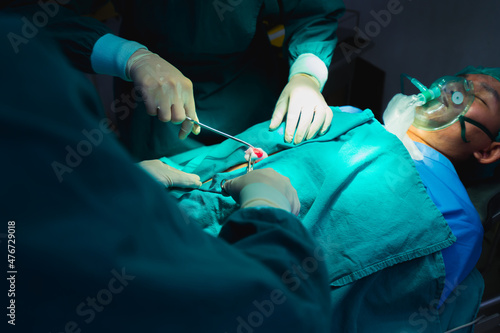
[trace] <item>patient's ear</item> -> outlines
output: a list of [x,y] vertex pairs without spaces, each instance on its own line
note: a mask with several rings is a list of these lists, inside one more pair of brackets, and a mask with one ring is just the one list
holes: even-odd
[[492,142],[490,146],[486,149],[479,151],[474,152],[473,154],[477,161],[482,164],[488,164],[493,163],[499,160],[500,160],[500,142]]

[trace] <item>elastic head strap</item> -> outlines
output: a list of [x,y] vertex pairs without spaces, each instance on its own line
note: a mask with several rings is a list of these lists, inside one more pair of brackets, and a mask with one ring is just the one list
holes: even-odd
[[465,134],[466,130],[465,125],[465,121],[466,121],[474,125],[480,129],[493,141],[499,141],[500,137],[500,133],[495,137],[485,126],[478,122],[472,119],[462,115],[458,117],[461,125],[461,136],[463,141],[467,143],[470,142],[466,140],[466,136]]

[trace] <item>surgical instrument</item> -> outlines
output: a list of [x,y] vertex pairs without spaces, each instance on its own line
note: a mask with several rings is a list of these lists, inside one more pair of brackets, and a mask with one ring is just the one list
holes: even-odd
[[200,122],[193,119],[189,117],[186,117],[186,119],[194,123],[195,124],[207,129],[213,132],[223,136],[230,139],[234,140],[243,144],[249,147],[250,148],[255,148],[255,147],[248,143],[240,139],[223,132],[213,128]]
[[[186,115],[186,119],[201,127],[205,128],[213,132],[230,139],[234,140],[247,146],[252,149],[255,148],[255,147],[248,143],[240,139],[223,132],[206,125],[187,116]],[[251,158],[249,158],[248,162],[247,173],[253,170],[253,162]]]

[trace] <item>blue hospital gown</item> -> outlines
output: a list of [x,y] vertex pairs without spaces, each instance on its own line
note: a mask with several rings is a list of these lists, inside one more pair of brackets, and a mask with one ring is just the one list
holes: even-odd
[[454,288],[462,282],[475,266],[481,254],[483,234],[484,232],[480,218],[452,164],[445,156],[426,145],[416,142],[417,146],[424,156],[424,160],[415,160],[417,169],[429,195],[446,220],[457,240],[452,246],[442,250],[446,273],[445,287],[440,302],[444,302]]

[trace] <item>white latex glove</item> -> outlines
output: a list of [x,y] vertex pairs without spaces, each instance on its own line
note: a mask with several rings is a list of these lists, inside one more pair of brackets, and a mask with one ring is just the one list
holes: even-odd
[[139,49],[132,55],[128,61],[126,70],[129,77],[133,80],[135,87],[141,91],[145,104],[147,113],[153,116],[157,115],[159,120],[176,124],[182,123],[178,138],[182,140],[187,137],[189,133],[199,134],[200,130],[199,126],[194,124],[190,121],[186,120],[186,115],[195,120],[198,120],[195,107],[192,82],[181,73],[178,69],[156,54],[144,49]]
[[166,164],[159,160],[147,160],[137,163],[158,181],[168,187],[193,188],[199,188],[202,184],[198,175],[186,173],[170,166]]
[[290,143],[295,135],[294,143],[297,144],[305,140],[313,138],[319,131],[319,135],[323,135],[328,129],[331,123],[333,117],[333,113],[329,107],[320,91],[319,83],[314,77],[304,74],[296,74],[290,78],[288,83],[283,90],[277,102],[271,121],[269,129],[273,130],[279,127],[286,113],[287,115],[285,133],[285,141]]
[[268,206],[283,209],[298,216],[300,209],[300,204],[297,193],[291,184],[289,178],[283,176],[272,169],[268,168],[252,171],[242,176],[229,180],[224,183],[224,190],[238,203],[244,208],[259,206]]

